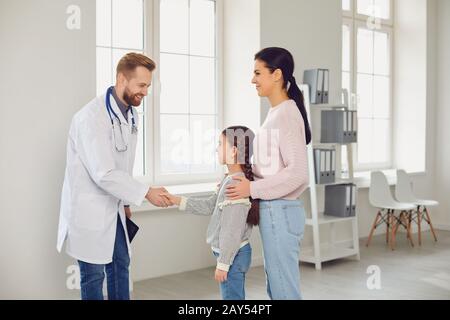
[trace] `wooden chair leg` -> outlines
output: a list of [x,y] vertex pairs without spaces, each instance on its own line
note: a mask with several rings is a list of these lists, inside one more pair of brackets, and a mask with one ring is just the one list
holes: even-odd
[[[409,228],[411,231],[411,222],[410,215],[406,214],[405,217],[404,222],[407,230]],[[409,233],[407,233],[407,238],[408,240],[411,234]]]
[[372,239],[373,235],[374,232],[378,224],[381,219],[382,216],[380,211],[378,211],[378,212],[375,219],[370,232],[368,239],[366,243],[366,247],[368,247]]
[[[404,216],[404,212],[402,211],[399,216],[399,220],[402,221],[403,221]],[[397,234],[399,226],[400,226],[400,223],[397,223],[395,227],[395,235]],[[395,215],[394,218],[395,220]]]
[[419,246],[423,245],[422,244],[421,230],[421,226],[422,220],[421,221],[422,216],[422,212],[420,207],[419,205],[417,212],[417,216],[418,232],[418,238]]
[[388,210],[386,217],[386,244],[389,244],[390,232],[390,225],[391,221],[390,220],[391,214],[391,210]]
[[427,220],[427,222],[429,225],[433,236],[436,243],[438,241],[436,235],[434,228],[432,224],[431,219],[429,215],[428,210],[425,206],[424,208]]
[[409,239],[411,246],[414,247],[414,244],[411,232],[411,223],[409,222],[411,219],[412,215],[412,211],[408,211],[410,212],[406,213],[405,221],[407,228],[407,236]]
[[396,226],[395,219],[395,212],[393,209],[391,215],[390,219],[391,235],[390,243],[392,251],[396,250],[395,249],[396,240],[395,235]]

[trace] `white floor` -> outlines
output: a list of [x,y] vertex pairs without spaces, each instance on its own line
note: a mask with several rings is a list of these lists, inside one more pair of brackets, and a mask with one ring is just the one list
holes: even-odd
[[[387,247],[384,236],[374,237],[370,247],[366,248],[361,240],[361,260],[338,260],[324,264],[323,270],[317,272],[311,264],[301,264],[301,286],[304,299],[450,299],[450,231],[437,231],[438,243],[433,241],[429,232],[423,232],[423,242],[421,247],[417,246],[417,236],[415,234],[416,245],[413,249],[406,240],[406,236],[398,233],[396,250],[392,251]],[[133,299],[196,299],[220,299],[219,288],[213,279],[214,269],[208,268],[195,271],[137,282],[134,285]],[[268,299],[265,289],[265,277],[263,267],[255,267],[250,269],[247,275],[246,287],[247,299]],[[367,272],[367,268],[373,265],[380,267],[381,290],[369,290],[367,286],[367,279],[371,276]]]

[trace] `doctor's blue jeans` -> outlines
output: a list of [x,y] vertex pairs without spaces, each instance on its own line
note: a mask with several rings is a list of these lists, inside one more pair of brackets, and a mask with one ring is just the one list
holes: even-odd
[[108,264],[93,264],[81,261],[78,261],[80,269],[81,287],[81,300],[103,300],[103,284],[106,270],[107,282],[107,291],[109,300],[130,300],[129,289],[129,268],[130,260],[124,230],[121,223],[120,217],[118,216],[113,256],[112,262]]
[[260,223],[259,227],[263,246],[264,264],[266,275],[267,292],[270,298],[276,300],[298,300],[302,299],[300,288],[300,272],[299,265],[300,245],[303,237],[305,224],[305,214],[303,202],[298,200],[278,200],[264,201],[260,200]]

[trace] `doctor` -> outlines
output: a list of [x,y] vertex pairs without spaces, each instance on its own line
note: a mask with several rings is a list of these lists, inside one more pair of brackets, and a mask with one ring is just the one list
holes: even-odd
[[60,253],[65,240],[67,254],[78,260],[81,280],[81,296],[82,300],[103,299],[102,289],[106,270],[108,299],[129,299],[129,279],[130,245],[125,226],[125,215],[130,216],[129,204],[139,206],[146,199],[156,206],[166,207],[170,204],[160,194],[166,190],[162,188],[151,188],[135,180],[132,176],[137,137],[138,117],[132,107],[138,107],[148,92],[155,67],[155,63],[146,56],[135,53],[128,53],[118,62],[115,86],[110,88],[105,94],[92,100],[73,117],[69,132],[65,176],[62,192],[57,248]]

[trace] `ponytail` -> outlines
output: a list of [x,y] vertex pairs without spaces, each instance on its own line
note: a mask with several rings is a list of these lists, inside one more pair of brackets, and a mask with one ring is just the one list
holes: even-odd
[[[251,225],[255,226],[259,225],[259,201],[258,199],[254,199],[250,197],[251,206],[247,217],[247,223]],[[245,164],[241,164],[244,173],[246,178],[250,181],[254,181],[254,176],[252,170],[252,166],[249,160],[247,160],[247,153],[246,155],[246,160]]]
[[288,80],[289,84],[289,88],[287,92],[290,99],[294,100],[302,116],[304,122],[305,134],[306,144],[308,145],[311,141],[311,131],[309,123],[308,118],[307,112],[304,103],[304,98],[303,94],[296,83],[296,81],[294,76],[293,76]]

